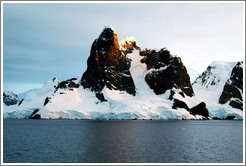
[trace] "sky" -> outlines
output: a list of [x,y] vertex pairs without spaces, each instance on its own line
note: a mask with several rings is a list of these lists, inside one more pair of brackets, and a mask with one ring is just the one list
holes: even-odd
[[180,57],[187,68],[191,68],[201,73],[206,69],[208,65],[214,61],[240,61],[244,60],[244,21],[243,3],[185,3],[180,3],[3,3],[3,54],[1,55],[3,59],[3,91],[8,90],[18,94],[31,89],[40,88],[47,81],[55,77],[61,81],[75,77],[81,77],[86,68],[92,42],[98,37],[105,26],[112,26],[118,35],[120,41],[126,37],[133,36],[135,37],[139,46],[151,48],[161,48],[166,47],[172,54]]

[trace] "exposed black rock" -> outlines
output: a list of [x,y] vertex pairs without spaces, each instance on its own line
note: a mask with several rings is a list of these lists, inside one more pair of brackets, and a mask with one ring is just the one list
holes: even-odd
[[203,102],[202,102],[194,107],[193,108],[189,108],[186,103],[177,99],[174,99],[174,102],[172,108],[175,109],[179,108],[183,108],[190,112],[191,114],[196,115],[201,115],[207,118],[209,115],[209,113],[206,107],[206,104]]
[[243,104],[242,100],[237,99],[233,99],[233,101],[231,98],[231,102],[230,100],[229,105],[233,107],[233,108],[237,108],[238,109],[243,110]]
[[174,102],[172,108],[175,109],[179,108],[183,108],[187,110],[190,110],[186,103],[177,99],[174,99]]
[[232,120],[236,117],[234,116],[228,116],[224,119],[228,120]]
[[31,117],[39,111],[39,109],[35,109],[31,115],[29,116]]
[[209,115],[208,109],[206,108],[206,104],[203,102],[201,102],[201,103],[197,105],[190,109],[190,111],[191,113],[197,115],[195,114],[201,115],[205,117],[208,117]]
[[28,118],[31,119],[41,119],[41,115],[40,114],[36,114],[33,116]]
[[193,96],[194,94],[190,81],[190,78],[184,65],[179,57],[170,55],[170,52],[165,48],[164,48],[159,51],[157,51],[149,49],[141,50],[140,55],[144,57],[141,61],[141,62],[146,64],[147,66],[147,70],[150,70],[150,72],[146,74],[145,80],[149,86],[157,95],[162,94],[164,94],[168,89],[172,89],[173,87],[178,89],[179,88],[188,96]]
[[135,95],[136,91],[135,90],[135,86],[129,70],[130,66],[130,59],[126,57],[125,52],[130,52],[134,45],[135,44],[129,45],[125,45],[124,48],[128,48],[123,51],[120,48],[117,35],[112,28],[105,28],[101,34],[100,34],[99,38],[94,41],[92,45],[90,55],[87,62],[87,69],[84,73],[81,79],[81,84],[84,88],[88,88],[96,92],[100,93],[105,86],[110,89],[125,91],[131,95]]
[[242,66],[243,62],[238,62],[232,70],[232,71],[231,75],[229,79],[226,83],[224,87],[223,91],[219,99],[219,103],[222,104],[224,104],[228,102],[229,100],[229,105],[230,105],[234,108],[240,109],[243,110],[243,98],[242,94],[243,90],[243,70]]
[[31,115],[30,114],[29,119],[40,119],[41,117],[41,115],[40,114],[36,114],[39,110],[40,109],[35,109]]
[[214,120],[221,120],[221,118],[215,117],[211,118]]
[[96,93],[96,97],[102,102],[103,102],[107,101],[102,93]]
[[44,106],[49,102],[51,98],[50,97],[46,97],[44,102]]
[[24,100],[23,98],[18,104],[18,106],[20,106]]
[[3,93],[3,101],[7,106],[12,105],[14,105],[18,103],[19,101],[18,97],[15,93],[8,91],[4,92]]
[[73,79],[69,79],[65,81],[60,82],[56,88],[56,90],[59,89],[68,89],[75,88],[79,88],[80,84],[79,86],[79,83],[75,83],[77,82],[77,78],[71,78]]

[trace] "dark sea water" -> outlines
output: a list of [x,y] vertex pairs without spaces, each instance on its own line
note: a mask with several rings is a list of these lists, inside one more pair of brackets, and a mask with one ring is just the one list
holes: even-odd
[[224,120],[218,121],[214,120],[206,121],[179,121],[155,121],[145,120],[113,121],[68,120],[3,120],[3,162],[6,163],[97,163],[176,163],[243,163],[243,121],[238,121]]

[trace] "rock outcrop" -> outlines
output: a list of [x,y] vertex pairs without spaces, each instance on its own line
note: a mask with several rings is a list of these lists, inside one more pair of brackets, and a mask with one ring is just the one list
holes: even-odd
[[146,81],[149,86],[157,95],[162,94],[166,92],[166,90],[174,88],[179,88],[188,96],[193,96],[194,94],[190,81],[190,78],[184,65],[182,62],[180,57],[170,55],[170,53],[166,48],[160,49],[162,50],[157,51],[150,49],[146,49],[142,51],[140,51],[140,55],[144,57],[141,61],[142,63],[146,63],[148,72],[145,78]]
[[222,104],[229,102],[229,106],[230,105],[235,108],[243,110],[243,98],[242,94],[243,90],[243,62],[238,62],[232,70],[230,78],[228,80],[225,85],[222,93],[219,99],[219,103]]
[[81,79],[81,84],[84,88],[88,88],[97,93],[101,92],[105,86],[110,89],[125,91],[130,94],[134,96],[136,92],[134,83],[129,70],[130,66],[130,61],[125,54],[125,50],[129,51],[133,46],[131,43],[126,42],[121,46],[118,41],[118,37],[113,28],[107,27],[101,32],[99,38],[94,41],[92,45],[90,55],[87,62],[87,69],[84,73]]

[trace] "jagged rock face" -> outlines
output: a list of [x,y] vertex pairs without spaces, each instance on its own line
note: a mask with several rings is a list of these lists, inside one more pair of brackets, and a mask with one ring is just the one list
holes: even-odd
[[169,51],[164,48],[159,51],[151,50],[147,49],[143,50],[140,51],[140,55],[145,57],[141,60],[142,63],[146,63],[148,72],[146,75],[145,80],[149,86],[157,95],[162,94],[163,94],[169,89],[175,88],[179,88],[188,96],[193,96],[194,94],[190,81],[190,78],[185,67],[182,62],[180,58],[175,56],[171,56]]
[[131,95],[135,95],[136,91],[135,90],[135,86],[129,70],[130,66],[130,60],[126,56],[124,52],[130,50],[134,46],[128,43],[124,46],[124,51],[120,47],[118,40],[117,34],[115,32],[112,28],[105,28],[101,34],[100,34],[99,38],[94,41],[92,45],[90,55],[87,62],[87,69],[83,75],[81,79],[81,83],[84,88],[89,88],[99,94],[105,86],[110,89],[125,91]]
[[226,83],[224,87],[223,91],[219,99],[219,103],[222,104],[224,104],[230,101],[229,104],[230,105],[235,108],[237,108],[243,110],[243,99],[242,95],[243,89],[243,70],[242,66],[243,62],[238,62],[234,68],[233,67],[231,75],[230,77]]
[[3,93],[3,101],[7,106],[12,105],[14,105],[18,103],[19,101],[18,97],[15,93],[8,91],[7,91]]

